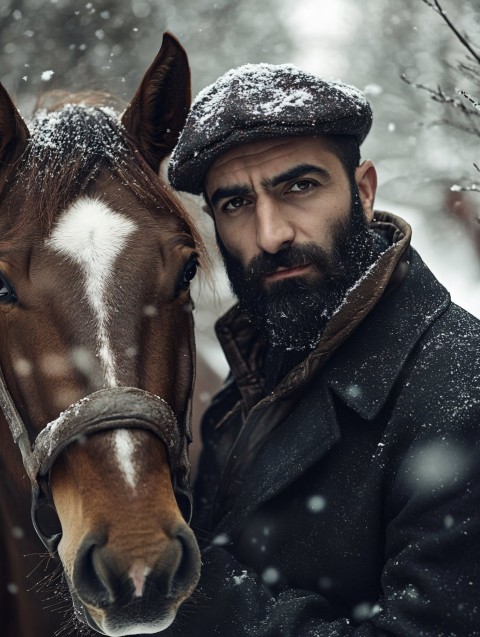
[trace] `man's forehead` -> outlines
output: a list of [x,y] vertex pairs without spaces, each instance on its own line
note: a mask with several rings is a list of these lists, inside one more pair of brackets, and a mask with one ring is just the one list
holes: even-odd
[[246,143],[235,147],[218,157],[207,172],[205,184],[209,188],[213,182],[235,180],[235,173],[245,169],[261,173],[277,169],[281,164],[286,165],[300,161],[304,162],[306,158],[318,157],[319,160],[335,154],[329,148],[326,137],[295,137],[289,138],[282,137]]

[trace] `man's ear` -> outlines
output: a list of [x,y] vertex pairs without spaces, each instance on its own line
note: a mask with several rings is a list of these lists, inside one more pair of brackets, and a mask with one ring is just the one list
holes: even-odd
[[160,51],[146,73],[136,93],[122,117],[122,123],[134,143],[138,148],[149,165],[158,173],[160,162],[173,150],[185,121],[191,101],[190,71],[186,52],[176,39],[170,33],[165,33]]
[[361,165],[356,168],[355,175],[355,179],[359,192],[362,205],[368,222],[372,221],[374,214],[374,203],[377,186],[377,174],[374,164],[369,160],[365,160]]

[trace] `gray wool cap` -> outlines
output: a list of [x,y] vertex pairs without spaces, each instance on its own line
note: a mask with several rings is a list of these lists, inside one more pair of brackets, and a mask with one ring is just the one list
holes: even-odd
[[183,130],[171,157],[168,172],[170,182],[175,189],[196,194],[201,194],[205,174],[216,158],[233,147],[252,141],[287,136],[341,135],[355,136],[361,145],[372,124],[372,111],[369,103],[357,88],[338,82],[325,81],[290,64],[276,65],[262,63],[245,65],[229,71],[199,93],[192,105]]

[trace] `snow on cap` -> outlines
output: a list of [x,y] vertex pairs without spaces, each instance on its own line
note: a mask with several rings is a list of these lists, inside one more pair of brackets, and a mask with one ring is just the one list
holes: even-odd
[[183,130],[171,158],[168,174],[172,186],[177,189],[195,194],[201,194],[205,174],[216,158],[231,148],[244,143],[263,139],[288,136],[339,135],[355,136],[360,146],[370,129],[372,121],[372,113],[370,105],[362,93],[354,87],[338,82],[325,81],[290,64],[276,65],[263,63],[245,65],[229,71],[199,93],[192,105]]

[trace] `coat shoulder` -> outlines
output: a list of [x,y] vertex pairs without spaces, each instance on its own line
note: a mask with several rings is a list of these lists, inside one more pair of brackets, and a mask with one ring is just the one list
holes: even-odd
[[443,314],[434,320],[417,344],[403,370],[397,389],[397,396],[388,427],[391,433],[395,432],[395,437],[411,441],[448,440],[480,448],[480,321],[452,302]]
[[456,396],[457,402],[461,402],[462,395],[470,394],[477,397],[478,401],[477,408],[480,408],[480,328],[480,321],[466,311],[452,302],[445,312],[436,319],[420,340],[415,351],[412,353],[411,362],[407,367],[409,371],[409,382],[419,384],[419,389],[426,388],[436,395],[441,394]]

